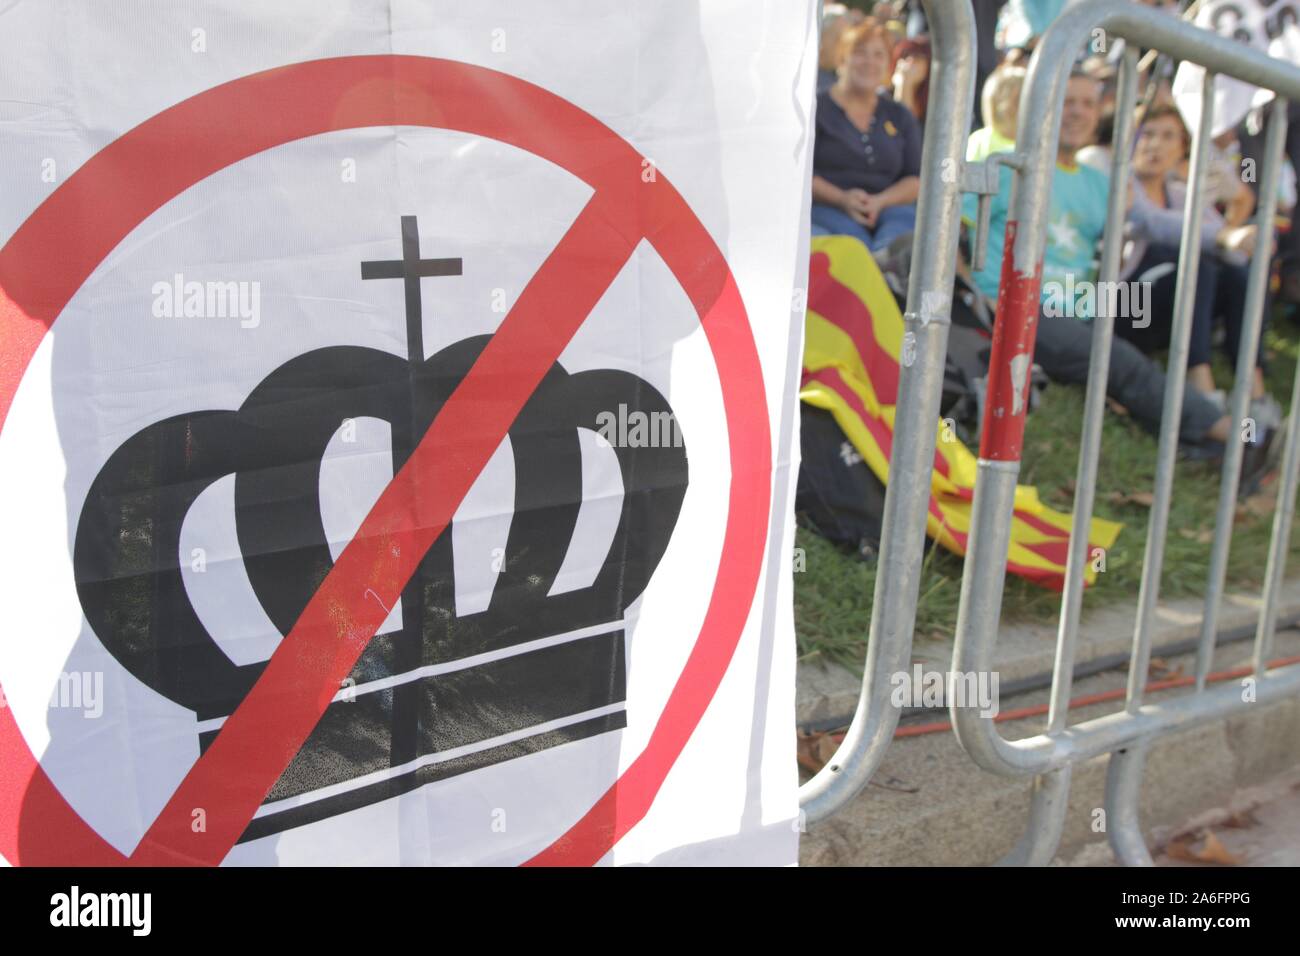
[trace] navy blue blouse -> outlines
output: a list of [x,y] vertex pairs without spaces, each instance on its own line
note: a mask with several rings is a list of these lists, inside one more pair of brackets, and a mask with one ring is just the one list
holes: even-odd
[[842,189],[860,188],[875,195],[905,177],[920,175],[921,127],[906,107],[883,95],[879,96],[873,118],[866,134],[859,130],[827,91],[817,96],[814,173]]

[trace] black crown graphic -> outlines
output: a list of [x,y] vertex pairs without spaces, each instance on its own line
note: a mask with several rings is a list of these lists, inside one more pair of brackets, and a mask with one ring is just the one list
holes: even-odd
[[[550,594],[570,548],[584,495],[579,429],[598,430],[598,416],[621,406],[653,417],[673,414],[663,395],[625,370],[593,370],[572,374],[556,363],[508,430],[516,477],[511,524],[489,605],[476,613],[457,613],[452,527],[435,542],[401,596],[401,628],[374,637],[302,749],[273,787],[240,842],[295,828],[412,790],[425,784],[626,726],[625,616],[661,561],[679,516],[688,478],[685,445],[614,447],[624,488],[617,528],[590,587]],[[319,473],[326,447],[345,421],[367,416],[385,420],[391,427],[394,474],[400,468],[491,337],[466,338],[425,359],[421,331],[421,278],[460,275],[460,259],[420,260],[416,219],[403,216],[403,259],[362,264],[362,279],[401,278],[406,287],[408,357],[346,345],[308,351],[273,370],[236,410],[198,410],[150,424],[125,441],[105,462],[83,504],[73,549],[77,588],[86,619],[105,648],[140,682],[196,714],[200,748],[206,748],[260,676],[266,663],[236,665],[210,636],[186,593],[179,552],[182,523],[200,493],[222,478],[235,475],[235,529],[251,588],[277,630],[286,635],[333,565],[321,511]]]

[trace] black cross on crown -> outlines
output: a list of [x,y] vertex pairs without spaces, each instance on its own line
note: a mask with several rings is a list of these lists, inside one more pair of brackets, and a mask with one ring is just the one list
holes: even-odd
[[420,259],[420,252],[417,216],[401,216],[401,225],[403,254],[401,260],[365,261],[361,263],[362,280],[379,279],[403,279],[405,284],[405,300],[408,358],[414,368],[425,361],[422,327],[421,279],[425,277],[461,276],[463,260],[459,258]]

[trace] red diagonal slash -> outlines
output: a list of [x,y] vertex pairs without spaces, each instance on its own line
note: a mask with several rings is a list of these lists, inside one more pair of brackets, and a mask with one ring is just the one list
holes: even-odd
[[[614,229],[598,194],[589,202],[545,262],[405,464],[383,492],[271,659],[260,679],[186,777],[131,855],[131,862],[147,865],[218,864],[239,838],[269,790],[298,753],[346,677],[387,616],[382,607],[363,598],[368,589],[393,606],[534,391],[635,248]],[[194,809],[205,809],[206,831],[193,833]]]
[[[70,298],[123,237],[180,191],[245,157],[301,137],[364,126],[423,125],[491,137],[537,154],[580,177],[595,189],[592,198],[538,272],[411,457],[380,498],[251,691],[180,785],[128,860],[140,864],[215,864],[224,859],[283,770],[288,766],[373,635],[431,544],[443,530],[532,392],[643,237],[654,246],[694,304],[715,359],[722,388],[732,469],[721,564],[698,640],[645,749],[589,812],[533,863],[594,863],[645,814],[724,676],[751,608],[766,540],[771,477],[770,430],[762,373],[740,294],[714,241],[665,177],[644,181],[641,155],[599,121],[555,95],[515,77],[451,61],[405,56],[364,56],[312,61],[245,77],[197,95],[138,126],[91,159],[31,215],[0,253],[0,426],[33,354]],[[8,709],[0,709],[0,851],[13,862],[113,865],[129,861],[79,818],[41,768]]]

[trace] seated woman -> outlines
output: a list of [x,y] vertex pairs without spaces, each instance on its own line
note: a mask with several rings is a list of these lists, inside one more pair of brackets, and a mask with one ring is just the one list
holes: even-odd
[[[1145,351],[1168,347],[1172,331],[1178,248],[1182,233],[1186,186],[1174,174],[1187,154],[1191,139],[1176,107],[1161,104],[1151,109],[1139,128],[1133,162],[1132,198],[1127,220],[1134,240],[1120,278],[1149,283],[1148,312],[1139,322],[1117,317],[1115,332]],[[1224,349],[1235,366],[1242,328],[1248,260],[1256,246],[1255,226],[1229,227],[1215,208],[1207,205],[1202,214],[1201,257],[1198,273],[1188,364],[1188,383],[1197,390],[1217,396],[1211,371],[1211,339],[1215,320],[1223,320],[1227,335]],[[1263,425],[1274,426],[1279,415],[1276,403],[1266,395],[1261,367],[1258,360],[1251,386],[1253,412]]]
[[836,83],[817,98],[812,188],[812,233],[854,235],[874,251],[914,229],[921,151],[921,128],[908,109],[881,93],[889,78],[893,41],[888,29],[870,17],[843,35]]
[[920,124],[924,126],[928,99],[931,49],[928,37],[921,36],[900,41],[894,48],[892,56],[892,96],[895,101],[907,107]]

